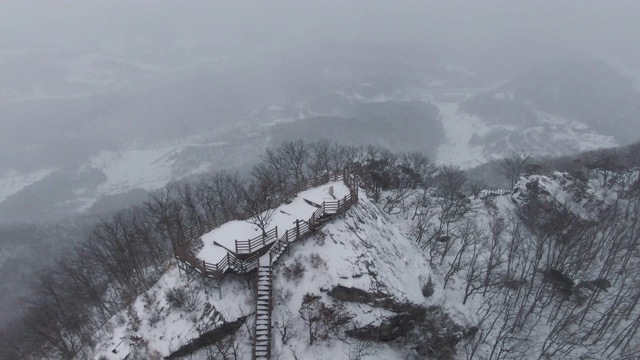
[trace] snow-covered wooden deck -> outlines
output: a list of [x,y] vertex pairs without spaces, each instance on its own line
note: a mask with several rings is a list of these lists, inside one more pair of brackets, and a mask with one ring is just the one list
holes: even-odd
[[[212,230],[196,238],[192,228],[184,237],[176,239],[173,244],[175,256],[181,268],[187,272],[199,274],[203,279],[221,279],[229,270],[243,275],[259,266],[259,257],[267,252],[273,259],[277,259],[290,242],[305,236],[312,232],[331,216],[344,211],[357,201],[357,188],[352,175],[345,171],[322,175],[292,186],[289,203],[280,205],[276,208],[269,223],[265,234],[256,226],[245,220],[236,220],[220,224],[215,222],[207,227]],[[184,241],[188,238],[193,241]]]
[[[268,226],[267,233],[276,228],[280,229],[279,236],[286,230],[293,227],[298,219],[309,219],[318,208],[309,204],[306,200],[316,204],[321,204],[326,201],[336,201],[349,195],[349,189],[342,181],[331,182],[321,186],[301,192],[295,197],[291,203],[281,205],[274,211]],[[257,226],[246,221],[236,220],[227,223],[201,236],[203,246],[197,255],[198,259],[211,263],[218,263],[230,252],[236,253],[249,253],[253,251],[243,251],[237,248],[238,241],[243,241],[262,236],[262,232]],[[329,193],[329,188],[333,188],[333,197]]]

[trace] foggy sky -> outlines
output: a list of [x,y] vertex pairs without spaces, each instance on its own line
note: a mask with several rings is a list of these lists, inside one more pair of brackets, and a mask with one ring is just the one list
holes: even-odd
[[637,56],[640,50],[635,40],[640,31],[637,18],[640,13],[640,1],[617,1],[579,0],[565,1],[543,0],[519,1],[342,1],[198,1],[86,0],[68,1],[4,0],[0,5],[0,47],[53,46],[118,53],[140,46],[150,50],[161,48],[185,48],[204,43],[213,51],[232,46],[254,46],[264,44],[305,42],[319,40],[363,40],[381,42],[403,42],[438,45],[444,49],[456,52],[480,51],[484,49],[507,53],[522,48],[539,48],[549,51],[562,49],[590,53],[617,53]]
[[[140,0],[2,0],[0,4],[0,107],[0,138],[0,152],[6,153],[20,145],[32,146],[22,153],[49,152],[42,144],[54,132],[35,124],[47,121],[63,125],[61,133],[75,138],[72,130],[83,133],[77,125],[83,119],[110,119],[99,123],[107,127],[113,118],[142,121],[156,117],[153,101],[154,91],[171,82],[166,79],[200,78],[201,72],[214,71],[231,76],[253,72],[260,82],[275,82],[291,73],[277,73],[263,63],[314,62],[319,68],[333,54],[323,54],[321,61],[307,56],[301,49],[315,49],[317,44],[338,43],[400,44],[417,50],[414,62],[426,62],[425,53],[443,64],[450,63],[484,75],[492,83],[519,76],[547,61],[565,57],[605,56],[639,64],[640,1],[586,0],[532,0],[528,1],[496,0],[459,1],[375,0],[269,1]],[[115,75],[106,81],[121,81],[150,97],[136,102],[141,105],[133,110],[108,104],[123,104],[121,98],[98,98],[114,88],[69,80],[87,73],[100,82],[102,67],[109,56],[119,60],[105,65]],[[23,100],[62,98],[78,99],[71,108],[71,102],[57,104],[59,112],[50,104],[26,104]],[[261,100],[260,93],[251,99],[243,87],[227,91],[232,102]],[[33,144],[16,143],[26,137],[33,137]],[[203,114],[184,114],[185,119],[196,117]],[[303,75],[307,70],[303,63],[299,71]],[[88,94],[95,100],[79,98]],[[59,148],[58,142],[46,146]],[[199,87],[186,89],[196,93]],[[291,66],[281,67],[286,72]]]
[[[393,0],[0,0],[0,179],[14,172],[26,174],[51,167],[60,171],[15,196],[0,207],[0,221],[56,221],[86,202],[79,197],[101,195],[95,190],[107,177],[101,170],[85,171],[90,157],[104,150],[121,150],[132,144],[152,144],[223,129],[242,123],[300,118],[297,103],[308,105],[307,113],[337,116],[353,115],[349,98],[336,95],[337,90],[364,91],[361,85],[369,85],[370,96],[393,94],[397,88],[434,83],[480,91],[523,75],[549,61],[570,57],[581,59],[597,56],[632,64],[640,75],[640,0],[441,0],[435,1]],[[607,118],[617,114],[629,121],[618,128],[620,133],[640,134],[636,114],[640,114],[637,92],[602,68],[585,66],[567,81],[566,94],[579,87],[594,95],[569,97],[569,104],[559,114]],[[447,139],[434,106],[425,103],[394,105],[382,109],[424,122],[423,107],[433,114],[431,128],[402,128],[405,132],[389,133],[402,127],[387,121],[384,127],[371,125],[372,113],[385,115],[379,106],[363,107],[366,121],[359,117],[344,135],[346,143],[359,135],[370,143],[391,138],[397,144],[434,149]],[[202,159],[226,164],[255,156],[240,146],[230,154],[213,147],[194,148],[179,159],[185,168]],[[558,73],[553,72],[541,84],[528,78],[524,90],[547,89]],[[534,111],[517,102],[513,118]],[[272,106],[285,108],[277,119],[269,117]],[[594,85],[574,79],[588,79],[593,73],[602,80]],[[306,135],[307,121],[290,133]],[[239,136],[222,139],[239,145],[247,140]],[[492,111],[491,102],[477,102]],[[612,122],[603,124],[599,129],[610,129]],[[552,102],[544,109],[561,108]],[[495,100],[490,93],[480,99]],[[7,300],[16,294],[5,292]],[[14,278],[23,281],[20,271]],[[0,311],[0,324],[6,315]]]

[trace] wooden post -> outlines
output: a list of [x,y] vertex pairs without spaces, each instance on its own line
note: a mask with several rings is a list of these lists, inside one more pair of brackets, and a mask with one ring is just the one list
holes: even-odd
[[290,249],[289,242],[290,244],[289,237],[289,230],[287,230],[285,234],[286,236],[286,245],[287,253],[290,257]]
[[296,240],[300,238],[300,230],[299,221],[301,220],[297,219],[295,222],[296,226]]

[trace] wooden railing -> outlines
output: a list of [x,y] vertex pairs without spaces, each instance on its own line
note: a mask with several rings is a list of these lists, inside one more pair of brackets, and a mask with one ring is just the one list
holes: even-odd
[[[347,174],[346,170],[342,172],[324,175],[298,184],[297,188],[302,191],[334,181],[343,180],[351,192],[343,198],[335,201],[324,201],[308,221],[297,220],[294,228],[286,230],[282,236],[278,238],[278,230],[276,226],[265,234],[252,239],[241,241],[235,240],[236,254],[253,254],[247,258],[241,259],[229,251],[222,260],[217,263],[209,263],[197,258],[194,250],[202,246],[189,246],[194,242],[173,242],[175,257],[195,270],[203,276],[219,278],[229,269],[241,274],[248,272],[258,267],[259,256],[257,251],[269,245],[274,244],[269,251],[271,260],[277,258],[287,247],[293,241],[301,238],[312,232],[320,225],[323,216],[342,213],[358,200],[358,190],[352,175]],[[192,240],[196,238],[197,227],[191,227],[186,233]],[[214,226],[212,229],[218,226],[213,223],[206,227]]]
[[268,231],[262,235],[256,237],[252,239],[246,240],[235,240],[235,248],[237,254],[248,254],[274,242],[278,237],[278,230],[277,225],[276,227]]
[[345,170],[328,174],[318,176],[314,178],[303,181],[293,186],[289,194],[289,195],[294,197],[297,193],[316,187],[326,184],[330,182],[334,182],[344,180],[345,176],[347,173],[346,168]]
[[[195,248],[199,250],[203,244],[196,241],[203,234],[211,231],[223,224],[231,220],[250,218],[251,213],[243,217],[233,218],[227,218],[221,215],[215,215],[211,218],[206,220],[199,224],[190,226],[183,229],[176,236],[174,243],[174,247],[184,247],[185,244],[191,244],[191,249]],[[292,186],[286,196],[289,199],[294,198],[299,192],[334,181],[339,181],[345,179],[346,169],[342,171],[318,176],[298,183]],[[257,211],[261,212],[278,206],[282,204],[274,201],[270,201],[261,206]]]
[[270,259],[271,263],[275,261],[286,249],[290,243],[303,237],[312,232],[309,226],[309,222],[299,219],[295,221],[296,226],[290,229],[286,230],[282,237],[278,239],[270,249],[269,251]]
[[481,197],[484,197],[492,195],[502,195],[512,193],[513,189],[509,187],[501,185],[497,186],[487,186],[477,194]]
[[[258,267],[259,260],[260,254],[256,253],[243,260],[238,259],[233,255],[229,255],[235,258],[234,266],[230,267],[237,273],[240,274],[244,274],[249,272]],[[227,253],[230,254],[232,253]]]
[[345,176],[344,180],[350,191],[344,198],[334,201],[325,201],[320,206],[312,215],[309,221],[300,220],[296,220],[296,227],[286,230],[283,236],[275,242],[269,251],[271,264],[285,251],[290,243],[303,237],[313,232],[321,223],[322,218],[326,215],[336,215],[344,212],[358,201],[358,190],[350,176]]

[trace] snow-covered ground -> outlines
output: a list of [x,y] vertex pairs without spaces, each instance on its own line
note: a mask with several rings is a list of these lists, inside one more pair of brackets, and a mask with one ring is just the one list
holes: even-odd
[[[317,209],[304,200],[308,200],[316,204],[321,204],[325,201],[333,201],[344,198],[349,193],[349,189],[341,182],[332,182],[322,186],[304,191],[298,194],[291,203],[281,205],[274,211],[266,228],[267,231],[276,227],[278,228],[280,237],[287,230],[294,228],[296,219],[308,220]],[[231,221],[201,236],[202,241],[204,245],[197,257],[210,263],[218,263],[227,253],[227,249],[235,251],[235,240],[243,241],[255,238],[261,234],[261,230],[257,226],[246,221]],[[330,187],[333,192],[333,197],[329,191]]]
[[14,171],[9,172],[7,175],[0,177],[0,202],[4,201],[9,196],[16,193],[29,185],[41,180],[56,170],[57,169],[42,169],[37,171],[29,173],[18,173]]
[[[437,101],[433,103],[438,106],[445,131],[446,141],[438,149],[436,157],[439,162],[450,163],[465,168],[476,166],[491,160],[508,156],[512,152],[526,151],[534,155],[563,155],[602,148],[615,147],[617,143],[613,137],[599,134],[584,124],[577,121],[567,119],[557,115],[535,111],[538,120],[535,124],[521,127],[500,124],[488,125],[479,117],[459,111],[460,104],[456,102]],[[496,140],[505,139],[497,145],[490,142],[484,145],[471,145],[470,141],[474,136],[481,138],[496,130],[505,131],[510,135],[506,136],[502,135]],[[496,93],[501,96],[508,96],[501,93]]]
[[[176,162],[175,156],[189,146],[199,146],[189,143],[188,139],[184,141],[153,148],[132,149],[115,152],[111,151],[101,151],[98,156],[93,157],[87,167],[100,170],[106,175],[107,180],[98,185],[95,191],[99,196],[118,194],[133,189],[155,190],[164,186],[172,180],[178,180],[186,176],[207,173],[212,171],[211,164],[206,161],[202,161],[199,166],[194,168],[187,172],[176,172],[175,166]],[[218,144],[210,144],[214,147]]]
[[119,152],[103,151],[97,156],[91,159],[91,167],[99,169],[107,176],[107,180],[98,186],[97,191],[102,194],[112,194],[121,193],[134,188],[140,188],[150,190],[156,189],[163,186],[174,177],[172,170],[170,156],[180,151],[181,147],[168,147],[148,150],[131,150]]
[[438,152],[436,158],[441,162],[454,164],[462,167],[467,168],[479,165],[487,161],[487,159],[483,152],[483,147],[470,145],[471,138],[475,135],[486,135],[491,129],[480,118],[465,113],[459,112],[459,103],[438,102],[436,104],[440,110],[441,120],[445,130],[446,142],[438,148]]
[[[274,293],[277,293],[273,314],[274,321],[282,323],[292,311],[296,316],[304,295],[308,293],[321,295],[323,303],[331,304],[336,303],[325,291],[339,285],[392,295],[399,301],[407,301],[418,304],[431,304],[433,300],[427,300],[421,293],[422,285],[431,273],[428,263],[417,246],[407,235],[404,228],[378,209],[376,205],[366,196],[360,195],[359,202],[348,211],[345,218],[330,222],[321,229],[320,233],[305,241],[293,243],[289,256],[284,254],[274,272]],[[321,360],[326,359],[348,359],[353,355],[355,343],[333,339],[310,346],[305,335],[305,324],[299,320],[292,329],[297,335],[285,345],[278,336],[273,336],[274,358]],[[356,322],[362,325],[379,322],[381,317],[389,315],[389,311],[366,304],[344,303],[347,310],[355,316]],[[402,359],[405,354],[401,347],[383,346],[365,358]],[[292,281],[287,279],[283,272],[286,267],[290,267],[296,262],[301,262],[305,267],[302,277]]]
[[[283,254],[274,271],[274,297],[273,322],[283,321],[292,313],[297,314],[303,296],[307,293],[321,294],[323,302],[330,304],[335,301],[321,291],[340,285],[389,294],[399,301],[426,304],[434,301],[425,299],[421,292],[422,285],[431,273],[428,263],[417,246],[406,234],[406,230],[377,208],[363,193],[359,201],[344,216],[326,224],[319,233],[305,240],[292,243],[289,255]],[[145,296],[139,296],[130,308],[115,316],[97,337],[99,341],[92,352],[95,359],[103,356],[107,359],[123,359],[131,352],[141,352],[147,356],[154,354],[165,356],[208,330],[220,325],[222,321],[232,321],[253,312],[254,294],[239,277],[227,277],[222,283],[222,299],[218,298],[218,292],[211,289],[206,293],[199,281],[190,282],[186,276],[179,276],[177,268],[173,266]],[[290,359],[296,358],[313,359],[348,359],[355,344],[334,339],[309,346],[305,336],[305,323],[297,320],[290,330],[297,335],[285,346],[278,335],[273,335],[274,349],[273,358]],[[348,194],[348,189],[342,183],[332,183],[302,193],[293,203],[280,208],[294,216],[293,210],[314,211],[296,203],[304,197],[314,202],[331,199],[328,193],[329,186],[333,186],[337,198]],[[346,308],[362,325],[378,321],[382,315],[390,315],[389,311],[363,304],[346,303]],[[198,297],[195,308],[190,310],[172,308],[165,298],[168,291],[183,287]],[[240,331],[242,340],[239,352],[250,358],[251,342],[246,331],[254,325],[251,316]],[[303,263],[305,268],[301,277],[289,282],[283,274],[285,268],[298,261]],[[376,350],[379,358],[390,359],[403,358],[402,348],[386,346]],[[193,354],[192,359],[207,359],[207,354],[201,352]]]
[[[124,310],[112,318],[96,336],[100,341],[92,351],[95,359],[124,360],[130,353],[137,352],[144,354],[141,358],[150,358],[155,354],[167,355],[202,333],[218,327],[225,321],[232,321],[242,316],[248,315],[252,310],[252,292],[239,281],[226,281],[220,286],[224,297],[219,299],[217,291],[205,291],[199,281],[192,282],[186,277],[179,275],[178,267],[174,266],[147,292],[147,296],[139,296],[128,310]],[[181,289],[186,292],[189,299],[186,304],[178,308],[167,300],[167,293],[175,289]]]
[[[292,243],[274,266],[272,328],[272,357],[283,359],[352,359],[362,344],[353,338],[333,335],[309,345],[308,326],[298,314],[306,294],[316,295],[327,307],[342,306],[351,317],[350,327],[360,327],[370,324],[377,325],[394,313],[371,302],[338,301],[329,294],[335,286],[352,287],[374,294],[386,294],[398,302],[441,309],[463,329],[479,326],[481,330],[473,339],[460,341],[457,347],[458,355],[464,358],[466,351],[475,350],[474,358],[488,358],[501,326],[509,326],[512,319],[490,311],[511,302],[517,288],[499,285],[505,280],[506,250],[521,247],[509,261],[517,273],[532,259],[526,251],[532,238],[514,214],[530,196],[526,192],[539,188],[536,195],[559,210],[567,209],[586,220],[593,220],[593,207],[602,204],[612,205],[618,198],[615,194],[625,186],[618,182],[605,185],[602,176],[596,175],[583,185],[566,173],[555,173],[549,176],[536,175],[519,179],[516,193],[479,199],[468,198],[468,215],[452,222],[447,230],[455,239],[444,243],[432,242],[421,248],[415,237],[415,220],[411,212],[388,215],[360,190],[359,202],[342,215],[327,223],[308,239]],[[131,308],[114,317],[99,336],[93,356],[105,355],[107,359],[122,359],[130,352],[165,356],[212,328],[247,315],[248,319],[233,341],[240,354],[249,357],[252,342],[249,332],[253,324],[254,291],[246,277],[228,276],[222,283],[222,299],[210,287],[207,293],[201,283],[179,276],[175,267],[169,270],[147,295],[138,297]],[[277,208],[278,221],[289,222],[316,210],[301,199],[319,202],[329,199],[328,187],[333,185],[336,197],[346,194],[349,190],[334,183],[304,192],[290,204]],[[549,336],[553,333],[552,324],[531,319],[525,343],[527,354],[518,353],[517,358],[538,358]],[[361,359],[398,359],[415,357],[415,351],[401,342],[367,343],[367,355]],[[478,287],[485,277],[467,278],[476,261],[483,263],[497,260],[495,283],[485,295],[480,287],[469,294],[468,278]],[[165,296],[174,288],[186,288],[198,298],[190,309],[172,307]],[[434,211],[428,231],[435,230],[444,217],[440,217],[442,198],[428,197],[434,208],[423,208],[421,212]],[[537,269],[522,275],[531,283],[544,285],[542,273],[547,265],[542,262]],[[612,283],[612,291],[602,293],[595,314],[605,309],[614,297],[616,284]],[[227,238],[236,230],[224,226],[202,238],[210,246],[217,234]],[[534,309],[546,320],[551,310],[538,303],[527,304],[525,297],[522,305]],[[430,296],[424,296],[423,285],[432,278],[434,293]],[[575,279],[576,285],[593,279],[594,274],[587,272]],[[196,351],[190,358],[196,360],[209,358],[207,351]],[[239,223],[233,226],[245,226],[246,236],[256,232],[252,225]],[[635,182],[639,175],[637,171],[623,175]],[[581,354],[584,348],[577,346],[574,354]],[[570,306],[564,299],[558,306]],[[549,301],[554,303],[554,294],[549,294]],[[463,242],[469,242],[469,247],[461,248]],[[531,182],[537,182],[538,186],[526,186]],[[437,251],[428,250],[434,243]],[[479,348],[471,348],[476,340]],[[288,337],[283,332],[285,324]],[[447,252],[440,252],[447,245]]]

